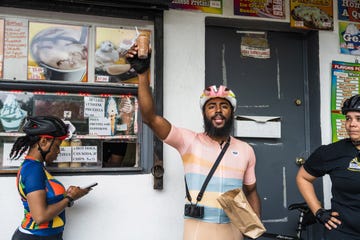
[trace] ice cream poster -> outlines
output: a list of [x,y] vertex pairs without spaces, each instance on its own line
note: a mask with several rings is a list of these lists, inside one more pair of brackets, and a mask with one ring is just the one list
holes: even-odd
[[0,78],[3,78],[3,61],[4,53],[3,55],[4,41],[4,19],[0,19]]
[[360,5],[358,0],[338,0],[338,18],[339,20],[355,22],[360,22]]
[[138,83],[137,74],[126,61],[125,55],[128,49],[130,49],[135,42],[140,33],[144,33],[148,35],[151,40],[151,33],[147,30],[141,30],[135,27],[130,29],[122,28],[114,28],[96,27],[96,33],[95,60],[94,64],[95,70],[95,81],[98,82],[125,83]]
[[[24,119],[28,114],[28,111],[22,107],[20,103],[20,99],[17,99],[16,95],[14,94],[7,94],[7,95],[2,93],[0,98],[4,98],[6,99],[1,99],[2,106],[0,110],[0,119],[1,125],[4,131],[7,132],[18,132],[19,129]],[[25,94],[20,96],[25,96],[26,98]]]
[[119,134],[124,135],[133,135],[137,134],[137,98],[133,96],[122,96],[119,100],[117,104],[118,104],[119,114],[118,118],[116,121],[116,130]]
[[355,55],[360,55],[360,24],[353,23],[349,22],[340,22],[339,20],[339,34],[340,42],[339,40],[340,46],[340,53],[344,54]]
[[284,0],[234,0],[234,15],[238,15],[258,17],[268,18],[283,19],[285,18]]
[[68,25],[33,22],[29,22],[29,36],[28,59],[28,80],[50,80],[76,82],[87,82],[88,45],[88,34],[89,26]]
[[106,136],[125,135],[133,135],[137,134],[137,101],[136,97],[132,96],[124,95],[125,96],[116,97],[100,98],[86,97],[85,102],[85,114],[89,119],[89,135],[102,135]]
[[172,0],[170,6],[170,8],[175,9],[189,10],[203,12],[217,14],[222,14],[223,4],[222,5],[222,0]]

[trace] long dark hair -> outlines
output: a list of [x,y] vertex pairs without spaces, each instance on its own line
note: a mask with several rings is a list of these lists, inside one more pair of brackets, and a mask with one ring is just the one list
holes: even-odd
[[37,143],[40,139],[40,137],[38,136],[30,136],[28,135],[17,138],[12,148],[9,157],[10,155],[10,159],[15,160],[20,158],[20,156],[32,146]]

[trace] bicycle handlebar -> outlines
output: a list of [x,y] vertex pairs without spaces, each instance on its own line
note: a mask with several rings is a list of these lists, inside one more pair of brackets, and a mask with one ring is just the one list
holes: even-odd
[[316,219],[315,217],[310,210],[308,206],[305,202],[301,202],[303,203],[296,203],[289,205],[288,210],[298,210],[299,212],[298,222],[298,226],[296,230],[296,236],[292,236],[288,235],[280,234],[266,232],[260,237],[263,237],[273,239],[293,240],[297,240],[301,239],[301,234],[304,229],[305,231],[305,227],[312,224],[316,223]]

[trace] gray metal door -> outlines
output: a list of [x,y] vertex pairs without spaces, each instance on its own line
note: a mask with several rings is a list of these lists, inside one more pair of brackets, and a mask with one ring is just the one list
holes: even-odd
[[[317,74],[318,65],[313,67],[310,63],[315,62],[318,57],[310,52],[318,51],[308,44],[311,33],[279,31],[274,31],[274,26],[260,29],[252,22],[248,24],[236,24],[232,23],[228,26],[218,26],[212,21],[207,21],[206,28],[206,86],[214,84],[225,84],[234,91],[238,100],[236,115],[267,116],[279,116],[281,124],[281,138],[267,138],[255,137],[242,139],[253,146],[257,159],[256,175],[258,189],[262,203],[262,219],[268,231],[289,234],[294,234],[297,223],[297,212],[290,212],[287,208],[290,204],[304,201],[297,188],[295,178],[299,167],[295,161],[307,157],[312,150],[311,144],[315,146],[319,144],[319,111],[311,113],[310,103],[312,96],[316,105],[319,94]],[[264,34],[270,50],[270,58],[246,57],[240,55],[240,48],[242,39],[249,31]],[[321,183],[317,187],[317,192],[322,193]],[[311,132],[313,127],[316,132]],[[310,89],[311,86],[318,89]]]

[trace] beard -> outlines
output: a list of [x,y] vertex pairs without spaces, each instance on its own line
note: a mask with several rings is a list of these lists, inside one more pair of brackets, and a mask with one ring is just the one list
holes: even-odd
[[210,119],[208,119],[203,113],[203,116],[205,132],[208,136],[213,137],[220,138],[224,137],[228,137],[231,135],[233,128],[234,119],[233,118],[233,112],[232,112],[230,117],[227,120],[223,115],[219,114],[225,119],[225,123],[223,127],[219,128],[214,127],[211,120],[216,116],[214,116]]

